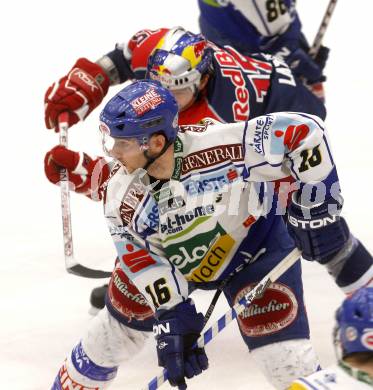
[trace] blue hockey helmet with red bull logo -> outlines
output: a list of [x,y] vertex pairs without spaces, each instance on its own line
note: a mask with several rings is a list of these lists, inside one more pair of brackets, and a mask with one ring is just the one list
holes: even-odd
[[138,140],[140,145],[146,145],[149,138],[153,133],[163,132],[169,142],[173,142],[176,138],[178,130],[178,105],[173,95],[158,82],[151,80],[140,80],[132,83],[124,88],[107,103],[100,115],[100,128],[101,132],[115,138],[134,138]]
[[360,352],[373,352],[373,287],[366,287],[358,290],[350,297],[345,299],[336,313],[335,343],[340,344],[336,346],[341,349],[342,358],[350,354]]
[[197,91],[201,81],[201,77],[210,69],[212,58],[212,50],[208,47],[208,43],[201,34],[195,34],[185,30],[181,27],[175,27],[167,32],[163,38],[157,44],[148,60],[147,69],[147,75],[152,79],[160,81],[164,87],[173,90],[178,90],[186,88],[190,88],[195,92]]

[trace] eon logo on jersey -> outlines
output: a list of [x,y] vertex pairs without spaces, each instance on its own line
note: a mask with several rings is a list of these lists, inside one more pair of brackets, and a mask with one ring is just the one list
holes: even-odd
[[214,277],[223,265],[225,260],[232,250],[235,240],[229,235],[225,231],[218,223],[213,230],[194,235],[190,239],[170,245],[164,247],[170,261],[185,275],[188,280],[192,280],[198,282],[206,282],[214,279]]
[[[267,335],[275,333],[285,328],[293,323],[297,316],[298,310],[298,303],[295,295],[289,287],[281,283],[272,283],[265,291],[263,296],[254,300],[238,318],[239,325],[241,330],[246,336],[255,337]],[[239,291],[235,298],[234,303],[236,303],[246,295],[257,284],[253,283]]]
[[153,311],[148,304],[146,299],[140,292],[120,267],[119,261],[117,262],[108,287],[108,294],[109,302],[113,308],[128,320],[129,322],[134,320],[143,321],[153,317]]
[[249,91],[247,87],[249,81],[255,92],[255,97],[257,102],[262,103],[268,91],[270,84],[270,78],[272,71],[272,65],[268,62],[257,60],[253,58],[242,55],[233,48],[228,46],[225,47],[226,50],[214,46],[214,55],[221,68],[220,70],[223,77],[228,78],[235,87],[235,95],[236,99],[232,105],[234,121],[244,121],[249,119],[250,114],[249,95]]

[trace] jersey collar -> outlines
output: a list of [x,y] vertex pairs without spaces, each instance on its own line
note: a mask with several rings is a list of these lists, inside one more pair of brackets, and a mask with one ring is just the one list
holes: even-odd
[[367,383],[371,386],[373,386],[373,378],[367,373],[351,366],[346,363],[342,361],[339,361],[338,364],[346,373],[361,382]]

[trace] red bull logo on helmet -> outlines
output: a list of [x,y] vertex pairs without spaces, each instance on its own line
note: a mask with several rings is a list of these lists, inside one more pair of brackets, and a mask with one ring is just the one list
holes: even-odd
[[191,68],[193,69],[201,62],[203,53],[206,46],[206,42],[204,41],[200,41],[202,42],[199,42],[194,45],[187,46],[182,52],[182,57],[186,59],[190,62]]

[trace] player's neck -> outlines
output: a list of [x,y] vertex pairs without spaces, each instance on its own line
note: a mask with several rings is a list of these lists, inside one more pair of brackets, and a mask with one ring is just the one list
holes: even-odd
[[174,168],[174,147],[172,143],[164,153],[151,164],[147,170],[149,175],[156,179],[163,180],[167,180],[171,178]]

